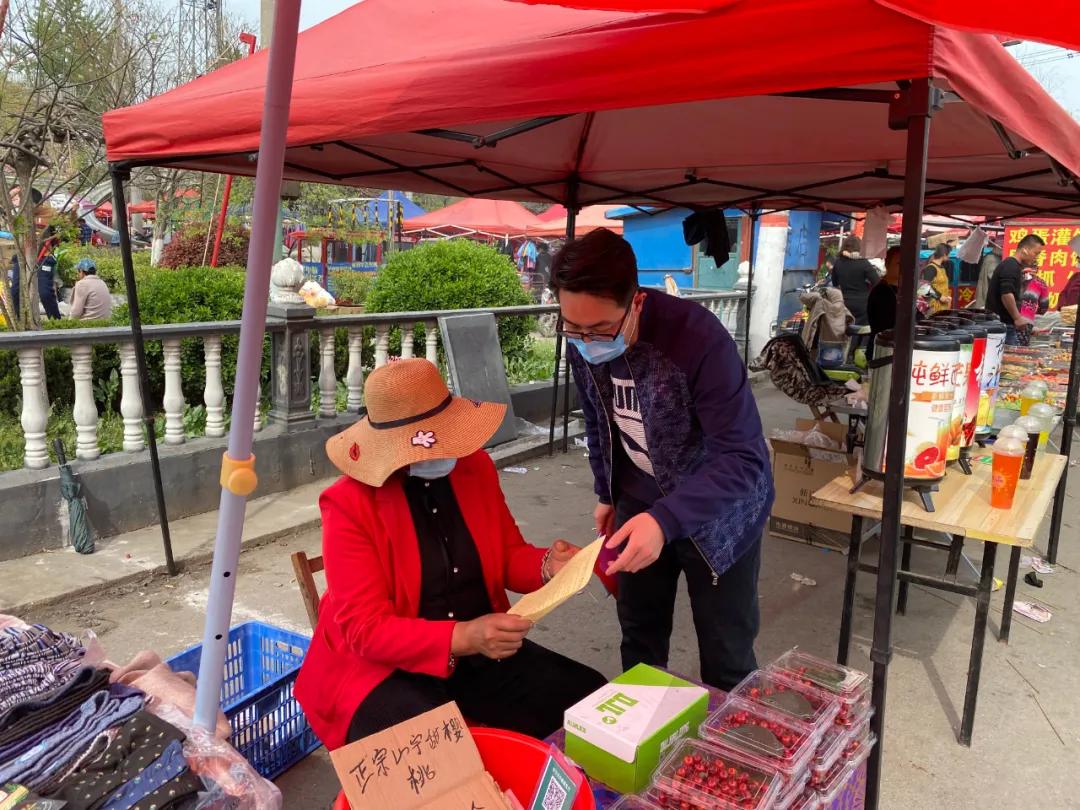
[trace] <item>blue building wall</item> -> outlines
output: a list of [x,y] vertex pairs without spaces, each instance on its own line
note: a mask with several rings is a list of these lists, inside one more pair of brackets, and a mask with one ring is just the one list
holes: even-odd
[[[693,247],[685,244],[682,221],[693,212],[683,207],[647,214],[633,208],[622,207],[606,211],[607,218],[623,220],[624,236],[634,249],[639,267],[639,283],[644,286],[662,286],[666,275],[671,274],[680,288],[690,288],[694,285],[693,268]],[[743,215],[739,210],[725,211],[726,216],[736,217]]]

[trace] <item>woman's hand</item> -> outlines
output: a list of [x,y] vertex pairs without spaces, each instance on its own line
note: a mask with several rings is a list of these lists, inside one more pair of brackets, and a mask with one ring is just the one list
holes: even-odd
[[546,574],[552,577],[558,573],[574,555],[581,551],[580,547],[571,544],[564,540],[560,539],[555,541],[551,548],[547,566],[548,570]]
[[457,657],[479,654],[496,660],[510,657],[520,649],[524,639],[532,626],[532,622],[519,616],[503,613],[495,613],[485,615],[471,621],[458,623],[454,626],[451,644],[451,653]]

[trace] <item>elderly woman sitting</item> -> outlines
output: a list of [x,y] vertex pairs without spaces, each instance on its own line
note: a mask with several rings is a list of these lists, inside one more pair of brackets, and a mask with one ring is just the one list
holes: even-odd
[[371,373],[365,385],[367,416],[326,443],[330,459],[344,475],[322,494],[323,548],[327,588],[319,606],[319,623],[296,684],[296,694],[315,733],[330,749],[361,738],[454,699],[469,720],[543,737],[560,728],[564,710],[603,685],[605,679],[592,669],[528,641],[531,622],[508,613],[507,589],[523,594],[537,589],[579,550],[562,540],[546,550],[525,543],[508,509],[492,461],[482,449],[502,422],[506,406],[451,397],[435,365],[420,359],[394,362]]

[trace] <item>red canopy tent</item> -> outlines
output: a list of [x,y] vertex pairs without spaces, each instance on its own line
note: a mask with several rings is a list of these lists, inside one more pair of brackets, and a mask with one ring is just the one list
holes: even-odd
[[567,211],[564,205],[555,204],[537,216],[543,222],[552,222],[558,220],[565,220],[567,216]]
[[[1013,38],[1036,40],[1073,49],[1080,48],[1080,5],[1073,0],[1045,0],[1018,13],[1016,4],[1010,0],[886,0],[876,0],[882,5],[929,23],[969,31],[1000,34]],[[593,0],[518,0],[535,5],[558,5],[572,8],[640,12],[648,11],[686,13],[698,13],[714,10],[743,0]]]
[[[899,296],[874,640],[874,729],[881,740],[896,580],[919,239],[922,211],[1000,216],[1080,214],[1080,128],[990,35],[940,28],[870,0],[733,0],[700,14],[636,14],[481,0],[434,4],[426,0],[366,0],[298,36],[294,71],[290,35],[296,26],[296,0],[278,0],[274,47],[137,106],[105,115],[105,134],[116,187],[130,167],[149,164],[241,174],[258,173],[256,211],[272,211],[282,171],[292,179],[563,204],[572,212],[584,205],[620,203],[701,207],[866,209],[880,204],[904,212],[903,281]],[[269,213],[264,236],[255,222],[232,430],[248,431],[229,446],[230,459],[246,457],[255,402],[239,381],[257,380],[269,261]],[[199,692],[199,722],[211,725],[216,708],[227,613],[212,591]],[[235,565],[239,544],[236,502],[222,497],[232,511],[220,521],[214,575]],[[872,753],[867,806],[876,807],[881,744]],[[1050,540],[1055,548],[1064,499],[1064,477],[1056,499]],[[1076,353],[1068,403],[1076,408]],[[1067,420],[1063,444],[1067,454],[1073,425]],[[371,47],[354,48],[357,31]]]
[[[601,228],[606,228],[620,234],[624,231],[622,220],[611,220],[606,218],[605,213],[611,207],[606,205],[585,206],[578,212],[574,225],[574,232],[579,235]],[[561,217],[544,221],[538,226],[530,227],[528,232],[530,236],[556,238],[565,236],[568,231],[568,218],[564,209]]]
[[444,208],[403,221],[403,233],[425,232],[432,235],[447,237],[475,234],[503,237],[524,236],[528,230],[541,224],[535,215],[519,203],[503,200],[465,198]]

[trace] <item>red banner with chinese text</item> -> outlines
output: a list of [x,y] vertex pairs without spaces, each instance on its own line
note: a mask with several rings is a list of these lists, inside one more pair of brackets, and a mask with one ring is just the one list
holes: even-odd
[[1006,226],[1004,236],[1004,256],[1008,257],[1014,254],[1019,243],[1023,238],[1032,233],[1041,237],[1047,245],[1040,257],[1038,267],[1039,275],[1050,287],[1050,310],[1056,310],[1059,296],[1072,273],[1080,268],[1080,258],[1069,248],[1068,243],[1073,237],[1080,234],[1080,222],[1072,221],[1055,221],[1053,222],[1033,222],[1011,223]]

